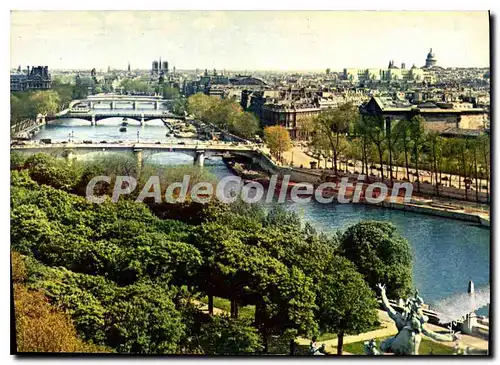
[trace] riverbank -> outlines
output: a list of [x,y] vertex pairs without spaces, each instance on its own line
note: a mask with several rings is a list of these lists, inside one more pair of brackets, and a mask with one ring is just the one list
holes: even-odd
[[[490,221],[489,210],[484,210],[476,208],[464,206],[468,203],[442,197],[439,197],[439,200],[417,195],[412,197],[411,202],[404,202],[402,197],[396,197],[396,201],[390,197],[391,193],[389,190],[388,197],[384,201],[375,204],[367,202],[364,198],[357,204],[375,205],[384,208],[411,212],[470,222],[488,228],[490,227]],[[301,169],[288,169],[277,166],[275,171],[267,170],[267,180],[269,180],[269,175],[278,171],[281,176],[289,174],[291,177],[289,186],[290,188],[298,182],[307,182],[313,184],[316,188],[326,177],[311,171],[305,171]],[[255,163],[235,163],[226,159],[224,162],[231,172],[244,179],[251,180],[262,183],[263,181],[261,169],[256,167]],[[342,177],[347,177],[355,183],[358,176],[342,174]],[[364,184],[363,193],[366,188],[367,184]],[[336,191],[331,193],[335,195]],[[350,190],[348,193],[353,194]]]
[[387,200],[377,204],[382,207],[392,209],[408,211],[417,213],[426,214],[448,218],[466,221],[478,224],[484,227],[490,228],[490,219],[489,214],[481,213],[466,212],[465,210],[460,210],[448,209],[444,207],[433,206],[429,204],[416,204],[408,203],[392,202]]
[[[411,167],[406,171],[405,167],[394,165],[393,172],[394,181],[405,182],[411,182],[425,195],[454,199],[473,202],[478,201],[482,203],[490,203],[490,183],[483,179],[479,179],[478,190],[475,190],[476,185],[472,182],[468,190],[464,190],[465,184],[463,177],[445,173],[439,174],[442,183],[437,185],[433,179],[433,172],[420,169],[418,179],[415,168]],[[282,166],[289,166],[290,168],[303,170],[313,173],[317,171],[333,171],[333,162],[322,159],[316,159],[304,146],[295,146],[289,151],[283,153],[284,159]],[[366,173],[367,177],[375,181],[390,182],[390,167],[385,164],[381,166],[375,162],[369,165],[370,174]],[[362,162],[350,159],[348,160],[338,161],[337,172],[341,175],[358,175],[362,170]],[[382,167],[385,173],[383,181],[381,177],[381,171]],[[314,169],[309,167],[311,162],[317,165]],[[420,179],[420,184],[416,181]],[[322,164],[325,168],[321,168]]]

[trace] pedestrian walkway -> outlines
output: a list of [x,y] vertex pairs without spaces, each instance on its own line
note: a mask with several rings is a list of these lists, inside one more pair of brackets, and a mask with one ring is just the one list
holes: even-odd
[[[379,320],[381,324],[381,328],[371,331],[359,334],[358,335],[344,336],[344,345],[346,344],[358,342],[363,341],[367,341],[371,339],[376,338],[391,336],[397,334],[397,329],[393,321],[389,317],[385,311],[378,310]],[[320,342],[321,344],[325,344],[325,348],[328,353],[335,354],[337,350],[338,339],[329,340]],[[298,338],[297,341],[300,345],[309,344],[310,340],[302,338]]]

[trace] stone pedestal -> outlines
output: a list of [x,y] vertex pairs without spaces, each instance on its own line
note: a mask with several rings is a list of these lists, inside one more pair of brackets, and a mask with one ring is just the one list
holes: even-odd
[[472,334],[474,327],[478,326],[477,325],[477,316],[475,313],[471,313],[467,315],[465,320],[462,324],[462,332],[466,334]]

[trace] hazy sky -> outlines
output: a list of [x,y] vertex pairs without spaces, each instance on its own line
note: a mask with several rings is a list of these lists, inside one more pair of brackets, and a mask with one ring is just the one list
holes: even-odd
[[16,11],[11,13],[11,66],[47,65],[51,68],[126,68],[129,61],[132,68],[150,69],[152,60],[160,57],[179,69],[199,69],[267,70],[272,69],[295,70],[323,70],[328,67],[335,71],[347,67],[387,67],[389,60],[394,60],[397,66],[404,61],[409,68],[414,63],[419,67],[423,66],[428,50],[432,47],[439,64],[444,67],[461,66],[489,66],[489,20],[487,12],[409,12],[261,11],[231,11],[225,12],[177,11]]

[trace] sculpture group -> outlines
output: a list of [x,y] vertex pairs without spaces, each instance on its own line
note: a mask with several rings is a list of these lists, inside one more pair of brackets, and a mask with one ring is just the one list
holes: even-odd
[[[382,303],[390,318],[395,322],[398,332],[395,336],[389,338],[382,342],[379,349],[384,352],[392,353],[396,355],[418,355],[419,347],[422,339],[422,335],[424,335],[438,341],[456,341],[459,337],[459,332],[447,334],[440,334],[427,329],[425,325],[429,318],[423,312],[423,300],[418,294],[417,290],[414,296],[409,298],[402,303],[403,309],[402,313],[398,313],[390,304],[386,295],[385,285],[377,284],[381,292]],[[373,340],[365,343],[365,350],[367,354],[376,355],[381,354],[376,347],[376,342]]]

